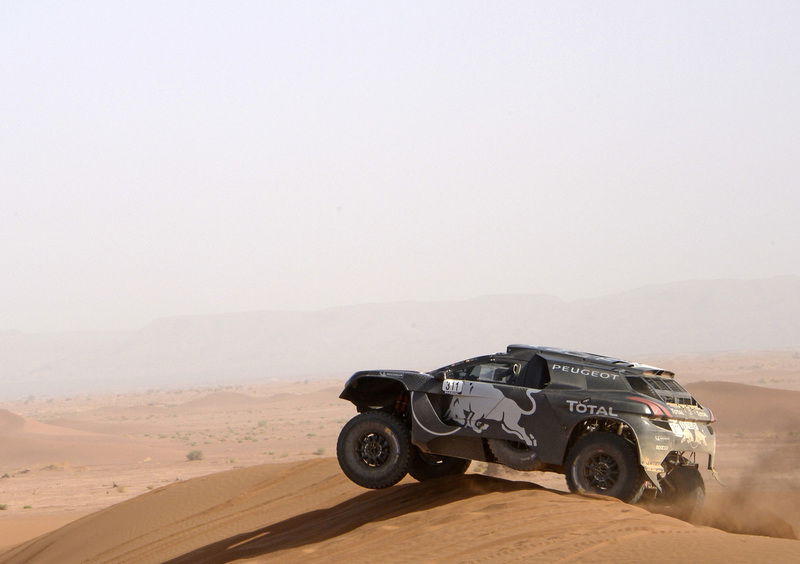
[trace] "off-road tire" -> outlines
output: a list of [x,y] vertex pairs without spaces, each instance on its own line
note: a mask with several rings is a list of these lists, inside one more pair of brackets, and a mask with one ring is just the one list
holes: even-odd
[[671,470],[661,482],[662,492],[656,499],[657,503],[661,506],[660,510],[671,516],[688,521],[696,517],[704,504],[705,496],[705,488],[702,476],[697,468],[692,466],[677,466]]
[[472,461],[453,457],[423,453],[417,447],[413,446],[408,470],[408,474],[418,481],[422,482],[431,479],[464,474]]
[[538,459],[537,451],[523,443],[516,441],[511,441],[499,439],[488,439],[487,442],[489,447],[497,462],[513,469],[523,471],[529,471],[536,470],[541,468],[541,464]]
[[645,477],[640,465],[633,445],[618,435],[602,432],[597,432],[586,435],[578,440],[569,452],[565,468],[567,484],[571,492],[604,495],[617,498],[627,503],[636,503],[644,492]]
[[411,453],[410,433],[402,421],[393,415],[380,411],[370,411],[355,416],[342,428],[337,443],[337,457],[341,468],[347,477],[355,483],[365,488],[380,489],[389,487],[400,481],[407,474]]

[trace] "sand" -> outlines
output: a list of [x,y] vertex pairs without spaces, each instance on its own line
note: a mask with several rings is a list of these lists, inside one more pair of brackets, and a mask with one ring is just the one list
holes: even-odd
[[[514,562],[533,558],[573,561],[667,562],[678,556],[711,562],[800,561],[800,471],[800,427],[795,392],[724,382],[697,382],[687,386],[718,415],[718,468],[726,486],[720,485],[705,471],[709,503],[695,523],[680,521],[639,506],[567,494],[562,475],[512,472],[494,465],[473,464],[467,476],[419,484],[408,478],[399,485],[382,491],[367,491],[346,480],[333,457],[338,430],[356,411],[337,397],[342,382],[314,381],[304,383],[140,393],[13,403],[0,406],[0,505],[0,562],[224,562],[236,560]],[[192,450],[202,450],[203,460],[189,461],[185,455]]]
[[800,541],[734,534],[707,527],[700,527],[613,500],[587,498],[541,488],[529,482],[511,481],[476,474],[424,483],[406,482],[383,491],[364,491],[343,478],[334,458],[287,464],[265,465],[219,473],[163,488],[82,518],[51,533],[12,550],[0,558],[4,562],[130,561],[141,562],[225,562],[243,559],[319,562],[336,561],[474,561],[515,562],[533,558],[574,561],[672,562],[677,554],[706,561],[788,561],[800,559]]

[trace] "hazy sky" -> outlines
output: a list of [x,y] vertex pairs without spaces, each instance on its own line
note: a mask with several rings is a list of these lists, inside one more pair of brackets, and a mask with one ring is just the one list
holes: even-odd
[[592,296],[657,282],[696,278],[751,278],[800,273],[800,184],[800,2],[420,2],[46,2],[0,1],[0,330],[128,329],[165,315],[263,309],[312,308],[372,301],[458,299],[496,293],[549,293],[565,297]]

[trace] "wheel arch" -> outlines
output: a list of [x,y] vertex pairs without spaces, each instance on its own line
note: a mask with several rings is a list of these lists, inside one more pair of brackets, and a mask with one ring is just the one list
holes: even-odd
[[573,426],[566,444],[562,457],[562,465],[565,464],[571,450],[580,438],[592,433],[603,432],[608,432],[620,435],[631,443],[634,448],[637,462],[640,462],[640,453],[638,437],[633,427],[623,420],[603,417],[588,417],[579,421]]
[[394,407],[396,403],[403,395],[409,391],[409,387],[400,373],[395,376],[372,372],[367,373],[356,373],[348,381],[339,397],[353,403],[360,412],[372,409],[379,409],[383,410]]

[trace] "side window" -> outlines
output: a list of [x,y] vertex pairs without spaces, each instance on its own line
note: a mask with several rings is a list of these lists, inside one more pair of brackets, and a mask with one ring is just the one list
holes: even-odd
[[455,368],[446,371],[445,373],[447,378],[454,379],[460,379],[462,380],[469,379],[471,371],[474,365],[470,364],[471,365],[461,365]]
[[501,383],[512,383],[514,378],[520,372],[519,364],[511,364],[495,362],[487,362],[473,365],[465,379]]

